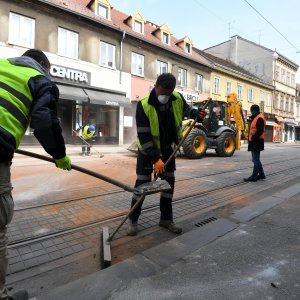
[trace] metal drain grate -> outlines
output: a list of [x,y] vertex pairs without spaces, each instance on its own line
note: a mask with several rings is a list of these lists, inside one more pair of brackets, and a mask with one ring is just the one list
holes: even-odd
[[218,219],[215,217],[211,217],[209,218],[208,218],[202,221],[195,224],[196,227],[200,227],[205,225]]

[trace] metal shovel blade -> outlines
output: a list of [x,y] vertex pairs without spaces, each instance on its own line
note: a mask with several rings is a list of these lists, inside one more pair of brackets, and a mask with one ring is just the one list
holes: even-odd
[[138,195],[147,195],[152,194],[163,191],[171,189],[171,187],[167,181],[165,180],[157,180],[151,182],[145,183],[139,186],[134,189],[134,193]]

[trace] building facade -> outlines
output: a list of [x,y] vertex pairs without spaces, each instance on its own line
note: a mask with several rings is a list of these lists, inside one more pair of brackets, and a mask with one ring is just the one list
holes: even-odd
[[295,125],[296,125],[294,113],[296,88],[295,77],[298,69],[298,65],[282,55],[272,50],[257,44],[238,36],[234,36],[230,40],[206,49],[204,51],[211,54],[233,62],[269,84],[274,86],[275,88],[272,94],[272,100],[271,111],[268,115],[271,119],[274,118],[280,127],[281,132],[278,133],[278,141],[282,141],[286,142],[295,140]]
[[267,121],[265,139],[268,142],[275,142],[278,134],[278,126],[274,118],[269,117],[272,109],[272,101],[271,101],[274,88],[275,87],[262,80],[234,63],[215,56],[198,49],[196,50],[213,63],[213,70],[211,74],[211,97],[218,100],[225,101],[228,94],[232,93],[236,93],[238,99],[242,105],[243,115],[245,120],[249,119],[250,115],[251,115],[250,108],[253,104],[259,105],[261,110],[265,115]]
[[[19,56],[29,48],[39,48],[47,54],[51,64],[50,74],[53,80],[58,85],[60,92],[60,97],[58,105],[58,115],[61,121],[64,137],[67,143],[81,143],[80,139],[73,133],[79,126],[87,124],[94,124],[96,128],[96,135],[95,140],[97,144],[122,144],[124,137],[124,114],[126,107],[130,106],[130,97],[131,91],[130,74],[121,71],[120,63],[122,31],[110,27],[105,24],[96,16],[92,19],[87,15],[84,19],[80,13],[70,9],[71,1],[59,2],[66,7],[59,6],[52,1],[48,3],[44,1],[1,1],[0,10],[1,20],[0,43],[0,58]],[[24,143],[35,143],[30,127],[25,134]]]

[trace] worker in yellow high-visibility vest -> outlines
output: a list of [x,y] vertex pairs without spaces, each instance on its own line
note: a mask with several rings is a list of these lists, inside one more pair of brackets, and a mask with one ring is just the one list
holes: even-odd
[[15,150],[17,150],[29,124],[34,130],[34,134],[47,153],[51,155],[55,161],[57,167],[66,170],[71,170],[71,163],[70,159],[66,154],[65,143],[62,134],[62,130],[57,115],[57,103],[59,96],[59,91],[55,84],[52,82],[48,73],[50,69],[50,62],[44,53],[37,49],[29,49],[20,57],[5,59],[0,59],[0,299],[16,299],[23,300],[28,299],[28,295],[27,291],[20,291],[9,297],[5,282],[7,263],[7,238],[6,234],[7,226],[11,221],[13,216],[14,205],[11,191],[12,189],[10,169]]

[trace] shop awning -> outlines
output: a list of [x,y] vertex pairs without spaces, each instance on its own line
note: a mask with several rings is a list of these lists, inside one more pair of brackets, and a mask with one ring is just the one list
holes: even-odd
[[277,126],[279,125],[275,122],[271,121],[266,121],[266,125],[269,126]]
[[130,105],[130,102],[126,100],[125,94],[121,94],[111,93],[103,91],[99,91],[85,88],[86,89],[84,89],[87,94],[90,101],[90,103],[95,104],[107,105],[112,106],[125,106]]
[[59,97],[60,99],[69,100],[73,100],[79,102],[86,102],[88,101],[88,97],[87,95],[82,88],[73,86],[69,86],[58,84],[56,84],[59,90],[60,97]]

